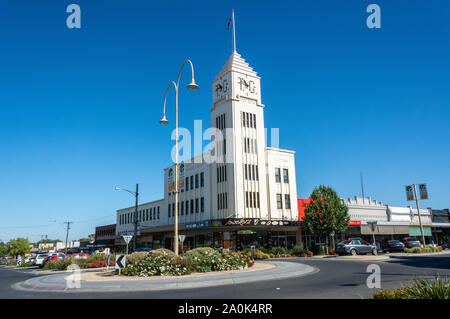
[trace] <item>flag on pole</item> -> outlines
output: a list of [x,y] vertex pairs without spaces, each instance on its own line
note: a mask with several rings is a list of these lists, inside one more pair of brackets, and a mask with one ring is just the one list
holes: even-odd
[[427,188],[426,184],[419,184],[420,199],[422,200],[427,199],[428,199],[428,195]]
[[233,19],[233,17],[230,17],[230,19],[227,26],[227,30],[229,30],[230,27]]

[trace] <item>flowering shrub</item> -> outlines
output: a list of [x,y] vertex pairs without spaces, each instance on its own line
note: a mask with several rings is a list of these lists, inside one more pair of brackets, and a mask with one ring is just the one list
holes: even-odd
[[193,272],[206,272],[215,271],[238,270],[245,269],[252,266],[254,263],[249,256],[236,252],[225,252],[221,254],[220,252],[211,248],[206,247],[191,250],[186,253],[183,258],[177,257],[162,253],[156,254],[151,253],[146,255],[145,258],[141,259],[134,264],[127,263],[127,266],[122,271],[124,275],[133,276],[141,276],[172,275],[184,275]]
[[135,252],[126,256],[126,264],[136,264],[145,258],[149,253],[147,252]]
[[189,270],[184,259],[163,254],[154,254],[150,253],[143,259],[139,261],[135,264],[128,264],[122,271],[124,275],[133,276],[143,276],[143,277],[159,275],[163,276],[168,275],[176,276],[188,274]]
[[251,258],[245,255],[238,252],[234,252],[224,251],[221,256],[221,261],[216,270],[222,271],[229,270],[242,270],[250,267],[254,265],[254,261],[251,260]]

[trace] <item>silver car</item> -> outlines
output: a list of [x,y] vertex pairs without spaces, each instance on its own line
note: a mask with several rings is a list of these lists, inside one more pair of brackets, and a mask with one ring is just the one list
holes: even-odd
[[354,256],[360,254],[366,254],[371,253],[375,256],[377,254],[377,250],[375,246],[367,242],[360,238],[350,238],[350,239],[339,242],[336,246],[336,253],[340,255],[345,255],[349,254]]

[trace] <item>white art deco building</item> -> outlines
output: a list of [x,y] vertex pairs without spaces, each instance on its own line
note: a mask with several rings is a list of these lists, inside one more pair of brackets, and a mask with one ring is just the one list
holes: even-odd
[[[261,100],[261,92],[260,77],[237,52],[233,52],[212,83],[211,127],[216,128],[223,133],[223,139],[217,138],[213,141],[214,148],[207,153],[180,164],[178,207],[179,233],[186,235],[184,247],[208,246],[241,248],[252,244],[268,246],[293,246],[299,239],[297,192],[294,152],[266,146],[266,140],[264,122],[264,106]],[[164,198],[139,205],[138,210],[139,231],[138,236],[139,245],[153,248],[164,247],[173,248],[174,196],[173,166],[164,169]],[[133,219],[134,207],[117,210],[117,221],[116,234],[132,233],[134,229]],[[217,162],[206,161],[214,155]],[[119,238],[116,244],[124,244]]]

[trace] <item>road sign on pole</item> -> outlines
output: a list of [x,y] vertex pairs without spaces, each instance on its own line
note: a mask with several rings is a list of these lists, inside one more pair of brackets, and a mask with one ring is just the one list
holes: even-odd
[[126,253],[128,256],[128,245],[131,240],[134,237],[131,235],[124,235],[122,236],[124,240],[125,241],[127,246]]
[[116,256],[115,269],[119,269],[125,268],[126,264],[126,255],[118,255]]

